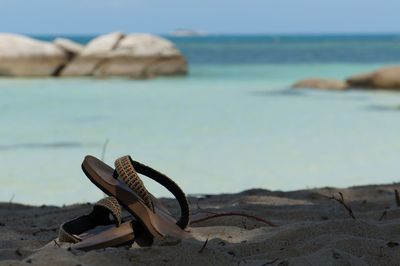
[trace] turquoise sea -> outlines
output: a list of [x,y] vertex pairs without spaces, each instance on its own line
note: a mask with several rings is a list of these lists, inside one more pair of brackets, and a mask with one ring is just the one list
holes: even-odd
[[[400,35],[362,36],[236,36],[170,37],[187,56],[190,64],[190,73],[187,77],[163,78],[148,80],[73,78],[57,79],[0,78],[0,201],[36,204],[61,204],[95,201],[104,195],[81,173],[80,164],[86,154],[100,156],[105,145],[105,161],[112,165],[114,159],[121,155],[130,154],[136,159],[169,175],[189,194],[235,192],[251,188],[290,190],[322,186],[346,186],[400,181],[400,93],[364,91],[326,92],[307,90],[293,90],[288,87],[295,81],[309,76],[339,78],[389,65],[400,64]],[[167,192],[153,183],[145,181],[155,195],[167,196]],[[82,43],[89,41],[93,36],[66,36]],[[40,39],[51,40],[55,36],[34,36]]]

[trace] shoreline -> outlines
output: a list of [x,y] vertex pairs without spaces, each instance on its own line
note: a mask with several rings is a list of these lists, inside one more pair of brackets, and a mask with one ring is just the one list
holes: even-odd
[[[0,204],[0,265],[18,265],[22,263],[28,263],[44,265],[108,265],[114,263],[129,265],[133,263],[152,265],[188,265],[231,264],[250,265],[276,265],[361,264],[375,264],[396,265],[400,259],[400,207],[396,201],[395,189],[400,189],[400,183],[382,185],[371,185],[346,188],[317,188],[284,192],[259,189],[248,190],[234,194],[203,195],[202,197],[189,197],[193,214],[200,211],[212,211],[220,213],[235,212],[256,216],[274,223],[278,227],[272,227],[253,219],[234,216],[221,217],[193,224],[190,229],[195,239],[181,241],[171,240],[159,241],[150,248],[109,248],[102,250],[87,252],[71,252],[64,248],[51,244],[57,235],[58,226],[63,222],[90,211],[92,204],[76,204],[64,207],[44,206],[37,207],[5,202]],[[171,208],[173,214],[179,212],[173,199],[163,199],[164,203]],[[344,204],[340,201],[340,192],[343,196]],[[345,206],[350,208],[352,215]]]

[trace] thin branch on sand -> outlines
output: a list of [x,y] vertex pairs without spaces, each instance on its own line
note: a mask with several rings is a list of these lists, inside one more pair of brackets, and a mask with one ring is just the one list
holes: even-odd
[[352,210],[351,207],[350,207],[345,203],[343,195],[341,192],[339,192],[340,198],[336,198],[335,196],[330,197],[329,199],[330,199],[334,200],[338,202],[342,205],[344,206],[344,207],[347,211],[351,218],[356,219]]
[[61,247],[59,243],[58,243],[56,239],[54,241],[53,239],[54,245],[54,246]]
[[8,203],[8,209],[11,209],[12,203],[14,199],[15,195],[16,194],[13,194],[10,199]]
[[386,217],[387,213],[387,212],[388,211],[384,210],[380,218],[379,217],[379,221],[381,221]]
[[198,253],[202,253],[206,247],[208,242],[208,238],[207,238],[200,250],[199,249]]
[[269,221],[259,217],[247,214],[231,212],[225,213],[217,213],[206,211],[200,211],[197,213],[206,213],[211,215],[203,218],[200,218],[196,220],[191,221],[191,225],[192,224],[204,221],[211,219],[220,217],[233,216],[239,216],[257,220],[268,225],[272,227],[276,227],[278,226]]
[[198,200],[196,203],[196,206],[198,210],[202,210],[202,208],[201,208]]
[[[104,162],[105,158],[106,152],[109,141],[108,137],[107,139],[106,137],[104,144],[103,142],[101,157],[100,156],[102,162],[103,160]],[[104,193],[103,192],[104,197],[106,197],[108,196]]]
[[396,203],[397,207],[400,207],[400,198],[399,193],[397,189],[395,189],[395,195]]
[[38,233],[51,232],[49,231],[53,232],[56,232],[57,230],[57,228],[40,228],[40,229],[32,233],[32,235],[36,236]]
[[279,260],[279,258],[274,258],[276,259],[267,262],[262,265],[262,266],[269,265],[273,264]]
[[108,143],[109,143],[109,139],[107,138],[104,143],[102,147],[101,160],[104,161],[107,147]]

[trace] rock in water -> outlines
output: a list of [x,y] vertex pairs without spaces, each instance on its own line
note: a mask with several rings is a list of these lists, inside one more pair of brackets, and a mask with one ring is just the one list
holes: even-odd
[[116,76],[123,76],[135,78],[145,78],[162,75],[175,75],[187,73],[187,63],[185,58],[173,43],[163,38],[148,34],[134,34],[126,36],[122,33],[118,32],[100,36],[94,39],[84,47],[79,44],[67,39],[57,39],[52,43],[35,40],[24,36],[9,34],[0,34],[0,75],[7,76],[95,76],[99,77]]
[[60,48],[54,44],[37,40],[27,37],[21,35],[1,33],[0,36],[0,75],[5,76],[25,77],[28,76],[52,76],[67,62],[68,58],[67,54]]
[[148,34],[134,34],[126,36],[120,33],[113,33],[107,35],[101,36],[91,41],[77,57],[68,64],[61,74],[63,76],[80,76],[91,75],[99,77],[118,76],[124,76],[134,78],[145,78],[163,75],[178,75],[187,73],[187,63],[185,58],[173,43],[163,38]]
[[124,34],[117,32],[104,35],[100,36],[94,39],[88,43],[81,53],[68,64],[61,72],[61,76],[86,76],[93,75],[96,69],[101,63],[104,60],[109,56],[111,51],[115,48],[118,43],[124,36]]
[[146,78],[163,75],[172,75],[187,74],[187,63],[185,58],[172,42],[160,37],[148,34],[133,34],[127,36],[120,41],[116,47],[110,54],[110,55],[96,70],[94,74],[96,76],[126,76],[134,78]]
[[312,79],[307,79],[299,81],[292,85],[293,88],[311,88],[325,90],[344,90],[348,88],[349,87],[347,83],[347,82],[339,80],[324,79],[320,79],[314,78]]
[[386,67],[388,68],[383,68],[373,72],[364,74],[356,75],[351,77],[347,79],[347,81],[351,87],[358,87],[376,89],[383,89],[400,90],[400,67]]
[[62,38],[58,38],[53,41],[54,44],[62,49],[67,52],[70,56],[74,57],[82,52],[84,48],[84,46],[78,43],[72,41],[68,39]]

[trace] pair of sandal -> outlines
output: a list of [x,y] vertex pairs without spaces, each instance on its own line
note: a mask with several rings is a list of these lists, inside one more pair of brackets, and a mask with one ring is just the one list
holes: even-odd
[[[60,226],[58,241],[72,243],[71,248],[85,251],[102,248],[130,245],[136,242],[140,246],[148,246],[152,244],[154,239],[170,236],[182,239],[190,238],[190,234],[185,229],[189,223],[189,205],[184,193],[177,184],[165,175],[153,169],[134,160],[129,156],[124,156],[116,160],[114,169],[93,156],[86,156],[82,164],[82,168],[87,177],[108,196],[95,204],[91,213],[64,223]],[[147,191],[138,173],[146,176],[156,181],[169,190],[176,198],[180,206],[181,214],[177,221],[163,204]],[[127,218],[122,218],[122,207],[132,215]]]

